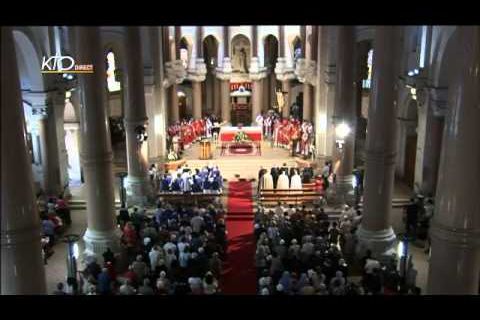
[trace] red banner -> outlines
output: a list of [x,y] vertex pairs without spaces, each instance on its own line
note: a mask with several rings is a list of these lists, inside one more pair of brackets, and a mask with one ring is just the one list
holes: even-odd
[[232,92],[237,91],[241,88],[239,87],[243,87],[245,90],[249,91],[253,90],[251,88],[251,82],[238,82],[236,83],[230,83],[230,91]]

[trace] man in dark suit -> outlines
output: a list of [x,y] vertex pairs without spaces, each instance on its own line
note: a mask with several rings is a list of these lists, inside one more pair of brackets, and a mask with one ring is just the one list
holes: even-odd
[[280,173],[281,175],[284,171],[288,176],[289,174],[289,170],[286,163],[283,163],[283,165],[280,169]]
[[313,174],[313,169],[309,164],[308,167],[307,167],[303,169],[302,178],[303,178],[302,181],[304,183],[310,183],[312,178],[313,178],[314,172]]
[[271,175],[272,175],[274,188],[278,187],[277,186],[278,176],[279,178],[280,173],[280,169],[275,165],[276,166],[272,167],[270,171]]
[[289,179],[291,179],[294,174],[295,176],[295,172],[298,170],[296,168],[292,167],[289,169],[288,176],[289,174]]

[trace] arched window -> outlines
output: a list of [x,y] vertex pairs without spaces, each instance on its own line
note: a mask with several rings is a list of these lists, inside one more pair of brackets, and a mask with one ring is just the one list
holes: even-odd
[[367,78],[362,81],[362,88],[366,89],[370,89],[371,85],[372,70],[373,54],[373,49],[371,49],[368,51],[367,64]]
[[121,90],[121,86],[119,81],[116,81],[115,76],[116,65],[115,56],[112,50],[107,53],[107,83],[108,91],[111,92],[117,92]]

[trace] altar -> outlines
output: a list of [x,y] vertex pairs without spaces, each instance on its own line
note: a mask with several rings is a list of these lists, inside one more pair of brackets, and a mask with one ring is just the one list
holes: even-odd
[[[222,127],[220,131],[219,138],[221,145],[222,150],[221,155],[261,155],[262,128],[253,126],[247,127],[236,127],[231,126],[227,127]],[[246,138],[239,141],[237,139],[240,135]]]

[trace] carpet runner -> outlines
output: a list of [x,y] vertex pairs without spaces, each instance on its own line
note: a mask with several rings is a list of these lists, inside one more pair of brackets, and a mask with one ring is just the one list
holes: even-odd
[[237,182],[229,182],[228,194],[226,227],[228,232],[228,242],[227,257],[224,267],[222,277],[222,291],[224,294],[247,295],[256,295],[256,271],[254,263],[255,247],[255,241],[253,231],[253,220],[252,183],[247,181],[239,181]]

